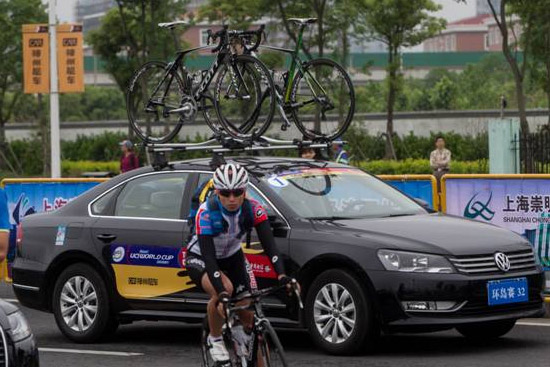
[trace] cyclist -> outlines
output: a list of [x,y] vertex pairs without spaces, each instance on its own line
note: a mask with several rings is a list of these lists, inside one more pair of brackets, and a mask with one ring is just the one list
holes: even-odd
[[[292,279],[285,274],[283,262],[278,252],[265,209],[256,201],[245,198],[249,180],[247,171],[238,164],[228,163],[216,169],[213,176],[214,194],[200,205],[196,215],[194,234],[188,245],[185,265],[189,275],[194,283],[202,286],[203,290],[210,295],[207,310],[210,333],[207,340],[212,359],[216,362],[224,362],[229,360],[229,355],[222,339],[222,330],[225,314],[225,309],[230,297],[255,287],[255,280],[241,248],[241,243],[247,233],[253,226],[256,230],[260,241],[278,275],[279,282],[290,288]],[[238,314],[245,331],[252,330],[253,315],[252,311],[244,310]]]

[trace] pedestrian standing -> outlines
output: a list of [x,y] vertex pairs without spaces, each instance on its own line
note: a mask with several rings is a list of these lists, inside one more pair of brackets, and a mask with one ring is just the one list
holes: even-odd
[[120,143],[122,154],[120,161],[120,169],[121,173],[125,173],[134,169],[139,168],[139,161],[137,156],[133,150],[133,144],[130,140],[125,140]]
[[8,204],[7,200],[7,196],[4,190],[0,187],[0,262],[5,260],[8,252],[9,246],[10,228]]
[[441,192],[441,184],[440,186],[441,177],[450,171],[451,155],[451,151],[445,148],[445,139],[441,136],[437,136],[435,140],[435,145],[436,149],[430,153],[430,165],[437,180],[437,186],[438,192]]
[[332,148],[334,156],[333,155],[335,163],[349,164],[349,159],[348,154],[346,150],[344,150],[342,138],[338,138],[337,139],[333,141]]

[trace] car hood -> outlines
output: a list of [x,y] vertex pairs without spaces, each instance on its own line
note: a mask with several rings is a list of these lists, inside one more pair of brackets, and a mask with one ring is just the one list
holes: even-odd
[[387,218],[342,220],[328,221],[312,221],[317,230],[330,232],[344,238],[348,241],[348,235],[360,240],[360,242],[371,245],[375,244],[380,248],[389,248],[449,255],[471,255],[492,253],[498,251],[513,251],[524,250],[530,246],[528,242],[520,236],[508,230],[492,225],[472,220],[438,214],[426,214]]

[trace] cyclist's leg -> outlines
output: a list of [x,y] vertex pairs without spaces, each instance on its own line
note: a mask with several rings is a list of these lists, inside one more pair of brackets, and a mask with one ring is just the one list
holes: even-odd
[[[241,249],[238,252],[228,258],[223,260],[223,265],[220,265],[229,278],[235,290],[234,296],[237,296],[243,292],[250,291],[256,286],[251,287],[251,269]],[[239,310],[238,313],[239,318],[245,330],[249,331],[252,329],[253,319],[254,315],[252,311],[246,310]],[[238,305],[245,305],[249,303],[249,300],[240,301]]]
[[[186,269],[193,282],[201,287],[210,297],[207,307],[207,312],[210,331],[210,335],[213,337],[220,337],[224,320],[217,310],[218,298],[218,294],[210,281],[205,267],[205,263],[199,255],[188,253],[186,260]],[[233,291],[233,285],[227,276],[223,273],[221,273],[223,286],[230,295]]]

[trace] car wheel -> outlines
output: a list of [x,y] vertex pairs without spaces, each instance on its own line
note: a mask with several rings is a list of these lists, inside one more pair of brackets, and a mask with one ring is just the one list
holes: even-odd
[[80,263],[72,265],[63,271],[58,278],[55,285],[52,300],[52,307],[57,325],[64,335],[71,340],[80,343],[89,343],[94,342],[105,336],[114,332],[118,326],[118,321],[111,316],[107,289],[103,280],[96,270],[87,264]]
[[372,306],[365,291],[354,276],[342,269],[332,269],[324,272],[315,278],[308,291],[305,305],[306,320],[310,334],[317,345],[328,353],[341,355],[355,353],[361,348],[371,350],[379,334],[379,330],[375,323]]
[[456,327],[457,331],[464,336],[471,339],[481,340],[494,339],[502,336],[508,333],[515,326],[516,320],[502,320],[500,321],[496,321],[464,325]]

